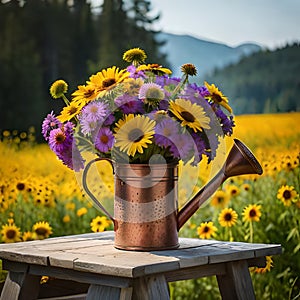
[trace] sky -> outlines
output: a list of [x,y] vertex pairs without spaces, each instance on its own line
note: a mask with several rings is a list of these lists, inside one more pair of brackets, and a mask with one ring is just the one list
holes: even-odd
[[[153,13],[161,13],[160,19],[156,24],[155,28],[169,33],[180,34],[188,34],[198,38],[224,43],[229,46],[237,46],[243,43],[249,42],[253,42],[270,49],[274,49],[295,41],[300,41],[300,0],[205,0],[151,0]],[[95,2],[103,2],[100,0],[91,0]]]

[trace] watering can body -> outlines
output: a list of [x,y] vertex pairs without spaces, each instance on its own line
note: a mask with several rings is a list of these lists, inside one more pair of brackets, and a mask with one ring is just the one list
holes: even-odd
[[246,174],[262,174],[262,168],[250,150],[240,141],[235,139],[234,144],[223,166],[214,178],[197,193],[192,199],[187,202],[185,206],[178,211],[178,166],[176,162],[165,164],[127,164],[110,161],[113,167],[115,183],[114,216],[110,215],[90,191],[88,187],[86,178],[90,165],[103,158],[96,159],[88,164],[85,169],[83,175],[83,187],[93,201],[114,223],[115,239],[115,247],[120,249],[144,251],[174,249],[179,246],[178,239],[178,231],[199,208],[219,187],[228,177]]

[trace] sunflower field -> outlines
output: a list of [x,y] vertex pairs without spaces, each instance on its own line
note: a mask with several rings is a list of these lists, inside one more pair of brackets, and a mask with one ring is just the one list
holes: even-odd
[[[267,258],[265,268],[251,268],[251,274],[257,299],[284,299],[295,300],[300,297],[300,159],[300,113],[286,113],[281,114],[243,115],[236,117],[236,126],[233,137],[228,140],[228,145],[232,144],[232,138],[238,138],[250,148],[260,162],[264,171],[262,175],[243,175],[228,179],[183,227],[179,233],[183,237],[259,243],[282,244],[283,254]],[[1,132],[0,151],[0,243],[12,243],[66,235],[113,230],[112,223],[98,210],[94,207],[84,194],[80,183],[79,176],[62,164],[45,144],[36,144],[34,128],[30,128],[28,132],[6,131]],[[220,299],[216,278],[210,277],[170,284],[171,299],[188,299]],[[94,193],[105,200],[105,205],[112,207],[113,191],[113,176],[109,166],[99,165],[96,173],[90,174],[89,183]],[[179,185],[179,198],[190,194],[184,182]],[[4,270],[0,274],[0,281],[4,281],[6,274]],[[99,184],[99,173],[102,177]]]

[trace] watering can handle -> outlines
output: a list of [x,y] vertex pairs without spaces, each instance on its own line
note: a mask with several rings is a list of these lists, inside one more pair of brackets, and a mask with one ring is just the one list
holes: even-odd
[[106,210],[103,206],[93,194],[89,188],[87,184],[87,175],[90,168],[92,164],[96,162],[105,160],[109,162],[112,166],[114,171],[113,163],[111,159],[107,158],[97,158],[92,160],[85,166],[83,173],[83,177],[82,182],[84,190],[97,206],[100,210],[102,210],[115,224],[115,221],[111,214]]

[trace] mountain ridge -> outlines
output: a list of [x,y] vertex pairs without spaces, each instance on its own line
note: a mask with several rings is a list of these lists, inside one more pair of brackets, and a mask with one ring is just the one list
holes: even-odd
[[166,53],[174,76],[181,76],[180,67],[186,63],[193,63],[196,67],[198,71],[198,77],[203,78],[207,74],[211,73],[217,68],[223,68],[233,63],[237,63],[242,57],[248,56],[255,52],[261,51],[262,47],[254,43],[246,43],[233,47],[227,45],[219,42],[216,42],[198,38],[187,34],[181,35],[162,32],[158,35],[159,40],[167,42],[162,47],[162,52]]

